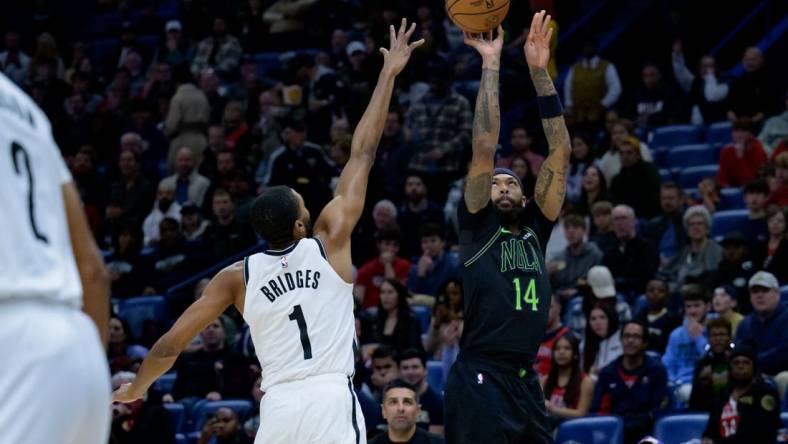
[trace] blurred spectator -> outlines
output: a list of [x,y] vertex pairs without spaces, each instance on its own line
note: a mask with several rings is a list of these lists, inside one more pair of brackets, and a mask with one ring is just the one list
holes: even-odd
[[684,59],[683,44],[680,39],[673,43],[672,58],[673,73],[678,83],[689,97],[690,103],[693,106],[691,120],[694,124],[709,124],[726,119],[725,100],[728,96],[729,86],[718,79],[715,67],[715,58],[711,55],[704,55],[699,59],[697,73],[692,73],[688,68]]
[[741,117],[750,117],[754,123],[760,123],[772,110],[771,105],[774,101],[776,93],[768,73],[764,66],[764,55],[758,47],[748,47],[745,51],[741,61],[743,69],[743,73],[740,77],[732,79],[728,101],[729,109],[726,115],[730,121],[734,121]]
[[621,171],[611,180],[610,193],[614,203],[627,205],[633,208],[638,217],[648,219],[655,217],[659,213],[660,197],[660,175],[657,169],[652,163],[644,161],[640,156],[639,143],[636,138],[630,138],[619,145],[619,152],[621,160]]
[[199,42],[191,66],[191,72],[196,75],[206,68],[212,68],[218,73],[220,77],[226,81],[230,81],[236,79],[238,75],[237,71],[242,55],[242,48],[238,39],[228,33],[226,21],[220,17],[213,18],[212,35]]
[[723,257],[718,266],[717,271],[717,277],[714,281],[715,286],[730,285],[735,289],[737,302],[740,312],[746,314],[751,311],[751,306],[749,300],[749,293],[747,289],[747,283],[750,278],[756,271],[754,267],[748,251],[748,245],[746,239],[740,232],[733,231],[726,234],[720,243],[723,248]]
[[382,401],[382,396],[384,392],[384,387],[399,376],[397,363],[394,359],[394,348],[384,344],[377,347],[372,354],[371,358],[372,372],[370,376],[370,387],[373,391],[374,396],[377,401]]
[[607,182],[599,167],[595,165],[589,165],[582,178],[580,195],[575,210],[581,214],[586,215],[591,213],[591,208],[597,203],[603,201],[609,201],[610,199],[607,187]]
[[[255,137],[260,137],[259,142],[258,153],[259,159],[257,164],[250,165],[255,171],[256,180],[260,182],[267,171],[267,165],[270,157],[273,152],[282,145],[281,135],[282,131],[281,125],[279,120],[287,111],[282,105],[281,94],[269,90],[261,92],[258,98],[259,114],[259,118],[252,130]],[[211,138],[209,128],[209,139]]]
[[[110,442],[117,444],[135,444],[139,443],[160,444],[175,444],[175,429],[170,415],[157,397],[146,396],[142,399],[127,404],[119,403],[112,403],[112,421]],[[112,387],[114,391],[123,384],[131,382],[136,374],[129,372],[119,372],[112,375]]]
[[144,244],[147,246],[158,243],[159,237],[159,224],[166,218],[171,218],[180,223],[181,214],[180,213],[181,207],[175,200],[175,187],[170,184],[161,182],[158,187],[157,196],[152,210],[145,219],[143,223]]
[[[770,152],[774,152],[782,140],[788,140],[788,92],[786,92],[785,101],[785,108],[783,112],[772,117],[766,120],[760,133],[757,138],[763,143],[766,150]],[[2,54],[0,54],[0,63],[2,63]]]
[[129,324],[123,319],[114,314],[110,316],[109,325],[109,339],[107,351],[111,374],[121,371],[137,371],[139,365],[148,353],[148,349],[135,343]]
[[512,159],[510,168],[521,181],[523,192],[525,196],[533,196],[534,192],[537,175],[533,173],[526,158],[522,156],[519,156]]
[[644,129],[650,129],[687,120],[677,95],[673,88],[663,81],[661,72],[658,66],[652,62],[648,62],[642,67],[641,76],[642,82],[634,94],[630,110],[630,114],[635,120],[637,126]]
[[785,393],[785,389],[788,382],[788,303],[781,303],[779,285],[773,274],[763,271],[758,271],[748,282],[753,312],[740,323],[736,335],[736,344],[752,339],[757,346],[758,359],[760,368],[764,374],[775,376],[776,381],[780,388],[780,394]]
[[163,43],[156,55],[156,61],[163,62],[173,67],[184,65],[190,65],[195,54],[195,47],[188,38],[184,36],[182,24],[179,20],[168,20],[165,25],[165,38]]
[[205,177],[198,173],[195,168],[194,157],[192,150],[186,146],[178,150],[175,161],[175,173],[162,180],[159,185],[165,184],[175,190],[175,199],[177,203],[182,205],[188,201],[193,203],[198,206],[202,206],[207,191],[210,186],[210,181]]
[[767,211],[767,219],[769,236],[768,240],[759,242],[753,247],[753,260],[755,268],[766,270],[774,274],[782,285],[788,284],[788,231],[786,228],[786,221],[788,218],[788,208],[782,208],[775,206],[771,206]]
[[569,176],[567,179],[567,200],[571,202],[577,202],[581,196],[584,173],[593,163],[596,159],[596,153],[590,142],[590,138],[584,134],[576,133],[572,139],[572,153],[570,159],[570,167]]
[[750,442],[767,443],[776,442],[777,430],[781,427],[780,414],[780,397],[773,385],[765,381],[760,375],[761,358],[750,344],[738,344],[730,353],[729,365],[730,369],[729,378],[730,386],[720,393],[713,403],[706,429],[703,434],[702,444],[727,443],[745,443]]
[[251,388],[253,413],[249,415],[243,426],[244,431],[250,439],[254,440],[258,431],[260,419],[259,416],[259,406],[264,394],[261,389],[262,376],[258,376]]
[[567,300],[577,293],[577,286],[580,280],[585,280],[589,269],[593,266],[602,264],[603,254],[595,244],[586,242],[586,223],[583,217],[575,214],[569,214],[564,219],[564,231],[568,245],[566,249],[547,264],[547,268],[551,275],[551,284],[552,290],[560,295],[562,300]]
[[698,185],[699,204],[701,204],[708,210],[710,214],[714,214],[721,203],[721,188],[718,182],[714,178],[706,177]]
[[209,120],[211,108],[205,95],[187,78],[180,78],[180,84],[171,100],[168,113],[164,123],[166,133],[170,140],[170,146],[168,158],[170,167],[174,165],[177,150],[183,147],[189,147],[193,150],[195,164],[200,165],[207,142],[204,132]]
[[674,330],[670,335],[665,353],[662,358],[662,362],[667,370],[669,383],[676,388],[677,397],[682,402],[688,402],[691,393],[693,374],[695,363],[704,355],[708,342],[706,335],[706,316],[709,310],[709,302],[706,289],[702,286],[697,284],[688,284],[682,288],[683,305],[685,318],[682,325]]
[[286,50],[305,47],[309,41],[310,32],[305,21],[311,9],[316,6],[318,0],[277,0],[268,4],[262,16],[263,22],[268,26],[268,30],[271,41],[270,47],[279,50]]
[[512,164],[516,158],[520,158],[525,159],[533,176],[537,176],[545,157],[533,151],[534,145],[533,137],[529,135],[524,125],[518,124],[511,130],[511,151],[509,155],[499,157],[496,161],[495,166],[503,168],[512,169]]
[[119,32],[119,39],[120,45],[115,51],[111,53],[106,63],[107,68],[106,75],[111,76],[127,66],[127,59],[130,53],[135,52],[140,56],[140,63],[147,63],[150,59],[150,55],[145,47],[139,44],[137,40],[134,28],[129,20],[122,22]]
[[668,307],[668,299],[669,291],[668,282],[656,278],[649,281],[646,287],[645,299],[647,303],[647,307],[635,316],[637,320],[647,326],[650,339],[647,350],[656,352],[660,354],[664,354],[671,332],[682,323],[681,318],[671,311]]
[[586,285],[579,287],[580,295],[569,301],[568,326],[577,337],[584,338],[587,322],[591,309],[598,305],[604,305],[612,311],[616,312],[619,322],[624,322],[632,319],[631,308],[624,298],[616,292],[615,283],[612,275],[607,267],[600,265],[592,267],[589,271]]
[[555,426],[564,420],[586,416],[588,412],[594,392],[594,380],[582,371],[580,364],[581,355],[577,339],[572,334],[561,334],[555,341],[555,345],[552,350],[550,371],[545,375],[540,375],[540,380],[545,396],[545,407]]
[[151,274],[147,282],[151,290],[145,289],[146,293],[163,294],[171,287],[184,281],[202,269],[204,255],[193,245],[186,243],[179,229],[179,221],[168,217],[162,220],[159,225],[159,241],[152,253],[144,257],[144,269]]
[[155,193],[152,184],[141,174],[139,162],[140,156],[138,151],[129,149],[121,149],[118,161],[118,168],[120,176],[110,187],[110,197],[118,202],[122,210],[123,217],[131,223],[140,226],[153,203]]
[[217,189],[212,195],[213,222],[205,231],[203,235],[205,247],[215,262],[221,261],[240,253],[258,243],[257,238],[249,222],[239,220],[236,216],[235,206],[229,193],[223,189]]
[[574,123],[587,128],[595,128],[601,125],[605,110],[615,105],[622,93],[622,87],[615,64],[598,56],[596,45],[592,41],[588,41],[583,45],[582,58],[571,67],[564,82],[564,95],[566,112],[571,116]]
[[4,45],[5,50],[0,53],[0,71],[5,74],[15,83],[21,87],[29,75],[32,58],[21,49],[19,32],[12,30],[5,32]]
[[417,294],[436,296],[440,287],[444,282],[458,274],[458,258],[456,252],[445,252],[445,239],[442,228],[435,224],[426,224],[421,226],[420,235],[422,256],[413,256],[412,265],[407,281],[408,289]]
[[[237,164],[235,155],[227,149],[216,154],[213,178],[205,197],[212,196],[217,189],[223,189],[229,192],[233,200],[239,208],[251,198],[250,194],[252,190],[251,185],[251,181],[245,173]],[[206,198],[202,206],[206,212],[211,212],[212,199]],[[307,207],[309,207],[309,202],[307,201]]]
[[217,170],[217,158],[220,152],[226,152],[225,135],[224,127],[220,125],[210,125],[208,128],[208,144],[204,150],[202,159],[199,164],[198,173],[208,178],[212,183],[216,182]]
[[580,344],[582,370],[594,378],[609,364],[619,358],[623,352],[619,328],[619,320],[617,314],[607,304],[597,303],[589,312],[583,341]]
[[784,207],[788,206],[788,152],[783,152],[774,158],[775,170],[775,174],[774,181],[770,184],[771,192],[768,203]]
[[331,197],[329,185],[332,168],[319,145],[307,141],[306,129],[302,122],[293,121],[285,125],[284,132],[284,145],[272,153],[268,165],[268,171],[264,180],[266,186],[286,185],[301,194],[310,213],[316,217]]
[[737,307],[737,292],[735,288],[729,285],[725,285],[715,289],[712,298],[712,310],[718,317],[726,320],[731,325],[730,332],[731,336],[735,336],[738,326],[743,319],[743,315],[736,311]]
[[723,249],[717,242],[710,238],[711,218],[707,210],[701,204],[689,208],[685,211],[683,219],[686,235],[689,240],[689,244],[682,248],[670,262],[659,269],[658,274],[669,283],[671,292],[676,291],[686,283],[696,282],[707,282],[712,279],[723,257]]
[[375,240],[379,256],[360,267],[357,274],[354,289],[354,295],[357,302],[364,308],[377,307],[380,297],[380,287],[386,279],[396,279],[403,283],[406,283],[411,266],[410,262],[397,256],[399,251],[401,235],[395,227],[376,232]]
[[625,205],[618,205],[612,210],[613,228],[617,240],[616,244],[604,251],[603,263],[608,267],[615,278],[618,291],[626,295],[638,295],[644,292],[646,284],[651,278],[658,267],[659,259],[657,251],[647,242],[637,235],[635,214],[632,208]]
[[368,343],[378,343],[388,345],[396,352],[400,352],[410,348],[423,349],[421,338],[421,326],[419,322],[411,312],[408,300],[409,294],[407,289],[402,283],[395,279],[387,279],[380,285],[380,300],[375,318],[367,319],[362,332],[362,339]]
[[225,407],[221,407],[213,414],[209,416],[201,431],[197,444],[252,444],[253,441],[244,432],[240,421],[236,412],[229,408]]
[[405,144],[405,137],[403,133],[402,120],[401,114],[395,111],[389,111],[383,131],[383,133],[375,161],[375,169],[373,174],[382,174],[385,179],[385,187],[386,195],[395,198],[400,197],[404,186],[404,182],[409,161],[410,150]]
[[460,324],[463,317],[463,308],[462,285],[459,277],[448,280],[444,283],[435,301],[431,323],[425,341],[425,350],[436,360],[441,360],[444,356],[444,351],[457,345],[455,341],[459,339],[458,335],[461,328]]
[[405,201],[400,208],[397,217],[397,221],[402,233],[402,255],[406,257],[412,257],[421,253],[420,227],[426,224],[435,224],[442,225],[444,221],[443,212],[440,206],[428,199],[428,188],[422,175],[412,173],[407,175],[405,183]]
[[659,249],[660,257],[660,265],[664,266],[677,256],[679,252],[689,241],[683,223],[683,214],[685,206],[685,196],[683,191],[675,181],[663,182],[660,188],[660,203],[662,214],[651,219],[644,226],[642,232],[643,237]]
[[387,421],[388,425],[387,429],[368,442],[372,444],[410,443],[415,444],[443,444],[444,440],[438,435],[425,431],[416,425],[422,414],[421,400],[415,387],[401,379],[395,379],[388,383],[382,390],[381,405],[383,418]]
[[470,143],[473,116],[469,101],[463,96],[452,90],[452,71],[444,62],[437,62],[430,65],[428,74],[429,92],[422,98],[411,105],[406,120],[407,131],[416,147],[416,151],[410,163],[411,169],[430,175],[430,196],[434,199],[441,201],[445,199],[451,179],[455,179],[460,172],[463,152]]
[[[550,374],[553,363],[553,355],[555,346],[557,342],[561,337],[570,332],[569,328],[562,325],[561,319],[562,303],[559,295],[553,292],[551,298],[551,302],[545,336],[540,344],[534,364],[535,369],[540,378],[545,378]],[[575,358],[578,362],[578,369],[580,356],[577,351]]]
[[53,78],[63,79],[65,72],[65,66],[59,52],[56,40],[51,33],[44,32],[37,37],[36,46],[33,56],[31,60],[30,69],[31,80],[42,80],[39,68],[46,65],[48,70],[51,62],[51,65]]
[[689,401],[689,410],[699,412],[711,412],[714,400],[728,387],[729,379],[729,368],[728,363],[732,345],[731,324],[726,319],[718,318],[710,320],[707,327],[709,344],[703,356],[695,363],[693,375],[692,392]]
[[223,111],[222,124],[224,125],[226,134],[225,143],[226,148],[236,153],[236,156],[242,158],[249,154],[252,145],[251,134],[248,126],[244,120],[244,108],[242,103],[238,101],[230,101],[225,106]]
[[329,132],[332,119],[339,111],[343,102],[341,100],[344,96],[344,85],[337,75],[317,64],[314,56],[307,54],[301,54],[294,57],[290,63],[294,78],[293,83],[289,87],[289,92],[285,91],[285,104],[292,105],[302,108],[306,111],[306,123],[315,142],[324,143],[329,140]]
[[398,212],[396,206],[390,200],[384,199],[376,203],[373,208],[372,215],[373,220],[376,230],[382,230],[392,228],[398,228]]
[[199,88],[206,97],[210,106],[210,122],[212,125],[221,124],[224,111],[228,100],[222,93],[221,81],[216,71],[211,68],[204,68],[199,74]]
[[116,298],[125,298],[142,294],[147,276],[140,254],[143,243],[143,232],[136,226],[128,225],[115,231],[112,236],[112,253],[104,259],[111,282],[111,297]]
[[210,224],[208,221],[203,219],[200,209],[200,207],[193,203],[187,201],[181,208],[181,225],[184,238],[187,242],[200,243],[205,231]]
[[723,148],[720,154],[719,169],[717,180],[722,187],[740,187],[750,182],[758,176],[759,169],[767,162],[767,155],[761,142],[753,136],[753,122],[748,118],[740,118],[733,122],[732,133],[733,143]]
[[370,62],[375,58],[367,54],[365,45],[359,41],[352,41],[346,46],[346,51],[348,63],[344,66],[341,74],[347,89],[347,95],[342,104],[348,115],[353,121],[358,121],[361,117],[368,103],[375,85],[376,77],[376,72],[373,65]]
[[617,242],[617,238],[613,229],[612,216],[612,204],[607,201],[598,201],[591,206],[591,219],[592,223],[589,240],[598,246],[603,253],[610,248],[613,248]]
[[430,387],[427,378],[426,358],[423,351],[415,349],[408,349],[397,355],[396,358],[399,370],[399,377],[413,386],[416,390],[419,397],[419,401],[421,408],[421,413],[417,420],[417,425],[422,428],[434,433],[442,435],[444,430],[444,423],[443,400],[442,395],[436,392],[434,388]]
[[623,355],[602,371],[596,384],[594,397],[590,411],[599,414],[613,414],[621,416],[624,421],[624,443],[636,443],[640,438],[651,431],[655,416],[667,405],[667,372],[658,359],[646,355],[645,351],[649,340],[647,326],[633,321],[624,324],[620,334],[623,347]]
[[763,179],[756,179],[746,184],[743,189],[744,199],[748,212],[746,219],[740,223],[739,227],[746,239],[750,244],[768,239],[767,206],[766,204],[769,196],[769,190],[768,185]]
[[265,42],[267,38],[267,32],[268,26],[263,19],[264,8],[262,0],[246,0],[240,5],[239,20],[240,33],[239,36],[245,53],[253,53],[263,51]]

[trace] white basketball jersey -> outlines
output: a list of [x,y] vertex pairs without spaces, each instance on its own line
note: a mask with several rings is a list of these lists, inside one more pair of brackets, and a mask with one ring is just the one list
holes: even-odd
[[53,138],[50,124],[46,116],[29,97],[5,76],[0,73],[0,208],[2,212],[0,219],[0,299],[17,298],[45,299],[80,307],[82,303],[82,288],[71,245],[61,186],[70,181],[71,177]]
[[337,373],[352,376],[354,372],[355,334],[355,321],[353,310],[352,284],[345,282],[327,261],[323,247],[318,238],[307,238],[282,251],[267,251],[250,256],[245,260],[244,269],[246,288],[243,316],[250,328],[251,335],[262,369],[262,391],[276,384],[322,374]]

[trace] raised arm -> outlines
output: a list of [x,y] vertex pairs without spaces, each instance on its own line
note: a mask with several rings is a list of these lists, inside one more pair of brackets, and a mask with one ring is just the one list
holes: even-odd
[[349,249],[349,241],[350,235],[362,213],[370,170],[374,162],[378,145],[380,141],[388,112],[393,91],[395,78],[405,67],[413,50],[424,43],[423,39],[409,44],[408,42],[415,29],[415,23],[407,29],[407,22],[404,18],[398,31],[391,25],[390,36],[391,45],[390,49],[380,48],[384,58],[384,64],[370,102],[355,130],[352,141],[350,158],[342,172],[336,189],[334,198],[325,208],[315,224],[315,233],[327,246],[329,255]]
[[541,11],[534,15],[524,50],[530,73],[537,95],[542,124],[549,148],[549,153],[538,174],[535,189],[535,200],[545,217],[551,220],[557,220],[565,198],[567,175],[571,150],[569,134],[564,119],[560,101],[553,83],[547,71],[547,67],[550,57],[549,44],[552,33],[550,26],[550,16]]
[[503,44],[503,29],[499,26],[497,30],[497,36],[493,37],[493,30],[486,34],[475,35],[465,32],[465,43],[474,48],[480,53],[483,61],[481,82],[477,98],[474,115],[472,138],[472,160],[468,174],[464,197],[465,203],[469,212],[473,214],[487,206],[490,200],[493,168],[496,149],[499,137],[500,128],[499,87],[500,57]]

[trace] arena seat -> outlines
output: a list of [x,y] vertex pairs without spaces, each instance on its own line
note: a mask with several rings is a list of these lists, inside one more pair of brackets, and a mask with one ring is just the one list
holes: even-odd
[[788,412],[782,412],[780,417],[783,427],[788,428]]
[[165,298],[161,296],[141,296],[120,301],[118,314],[129,323],[132,333],[136,337],[140,337],[142,332],[143,325],[146,320],[152,320],[163,324],[167,319],[167,311]]
[[252,409],[252,402],[245,400],[222,400],[220,401],[199,401],[194,407],[192,418],[194,422],[192,430],[197,431],[202,430],[208,414],[216,412],[219,408],[229,408],[237,414],[241,423],[243,423],[249,413]]
[[680,169],[690,167],[708,165],[718,162],[718,158],[716,150],[710,144],[695,144],[691,145],[681,145],[669,150],[663,167],[670,169]]
[[178,444],[188,444],[188,442],[186,436],[180,433],[177,433],[175,436],[175,443]]
[[683,414],[662,417],[656,421],[653,432],[655,438],[667,444],[681,444],[696,439],[700,439],[708,421],[708,414]]
[[711,237],[716,237],[723,236],[729,232],[736,231],[740,223],[747,218],[747,210],[728,210],[726,211],[718,211],[712,215]]
[[166,394],[171,393],[177,376],[177,372],[171,372],[163,375],[156,380],[153,385],[154,390],[158,391],[162,394]]
[[445,377],[444,373],[443,364],[441,361],[427,361],[427,378],[429,386],[433,388],[437,393],[442,393],[444,388],[444,383]]
[[677,176],[677,181],[682,188],[697,188],[699,183],[704,179],[710,177],[715,177],[719,169],[718,164],[709,164],[709,165],[689,167],[681,170]]
[[723,121],[710,124],[707,130],[705,138],[707,143],[715,145],[725,145],[731,143],[732,133],[731,135],[732,127],[731,121]]
[[693,144],[700,142],[700,127],[693,125],[674,125],[657,128],[653,133],[649,145],[654,149],[660,149],[664,147],[675,147],[680,145]]
[[745,203],[743,199],[743,193],[741,188],[723,188],[720,193],[720,197],[723,209],[726,210],[743,209],[746,207]]
[[258,74],[263,75],[271,71],[281,68],[282,65],[279,52],[260,52],[252,55],[252,59],[256,65]]
[[185,408],[182,404],[178,403],[165,403],[163,405],[166,411],[167,410],[171,417],[174,428],[176,433],[179,433],[183,431],[186,420],[186,413]]
[[569,420],[560,425],[555,442],[557,444],[623,444],[623,420],[616,416],[597,416],[595,417],[587,417]]
[[414,305],[410,307],[412,313],[421,324],[421,330],[423,334],[428,332],[431,320],[431,310],[427,307],[418,305]]

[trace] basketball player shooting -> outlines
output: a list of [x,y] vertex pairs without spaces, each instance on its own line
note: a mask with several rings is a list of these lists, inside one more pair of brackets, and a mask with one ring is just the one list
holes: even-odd
[[476,105],[473,129],[473,154],[463,200],[458,209],[460,228],[460,255],[464,264],[462,272],[465,320],[459,355],[447,379],[445,401],[447,443],[453,444],[552,443],[541,387],[532,366],[540,342],[545,331],[551,298],[549,278],[545,267],[544,250],[563,203],[570,152],[570,142],[556,90],[546,70],[549,58],[550,18],[543,11],[534,15],[524,50],[535,89],[544,130],[549,146],[549,154],[538,175],[533,200],[525,198],[520,179],[510,170],[493,168],[500,128],[499,91],[500,56],[503,43],[502,27],[483,35],[465,34],[465,42],[479,52],[483,59],[481,83]]
[[390,49],[381,48],[384,63],[370,102],[353,135],[350,158],[341,174],[334,198],[323,210],[314,226],[316,237],[311,237],[310,216],[300,195],[288,187],[273,187],[264,191],[252,205],[252,222],[256,232],[268,242],[270,249],[251,256],[224,269],[213,278],[200,299],[190,306],[167,333],[153,346],[132,383],[123,385],[113,395],[115,401],[130,402],[142,397],[154,381],[172,366],[179,354],[195,335],[233,304],[248,322],[262,370],[262,389],[265,393],[260,406],[260,426],[255,442],[264,444],[319,442],[329,444],[366,443],[363,417],[350,381],[354,371],[355,325],[353,310],[351,248],[350,236],[363,210],[369,172],[373,164],[389,107],[396,77],[405,67],[413,50],[423,44],[423,40],[408,43],[416,27],[403,19],[398,31],[390,26]]

